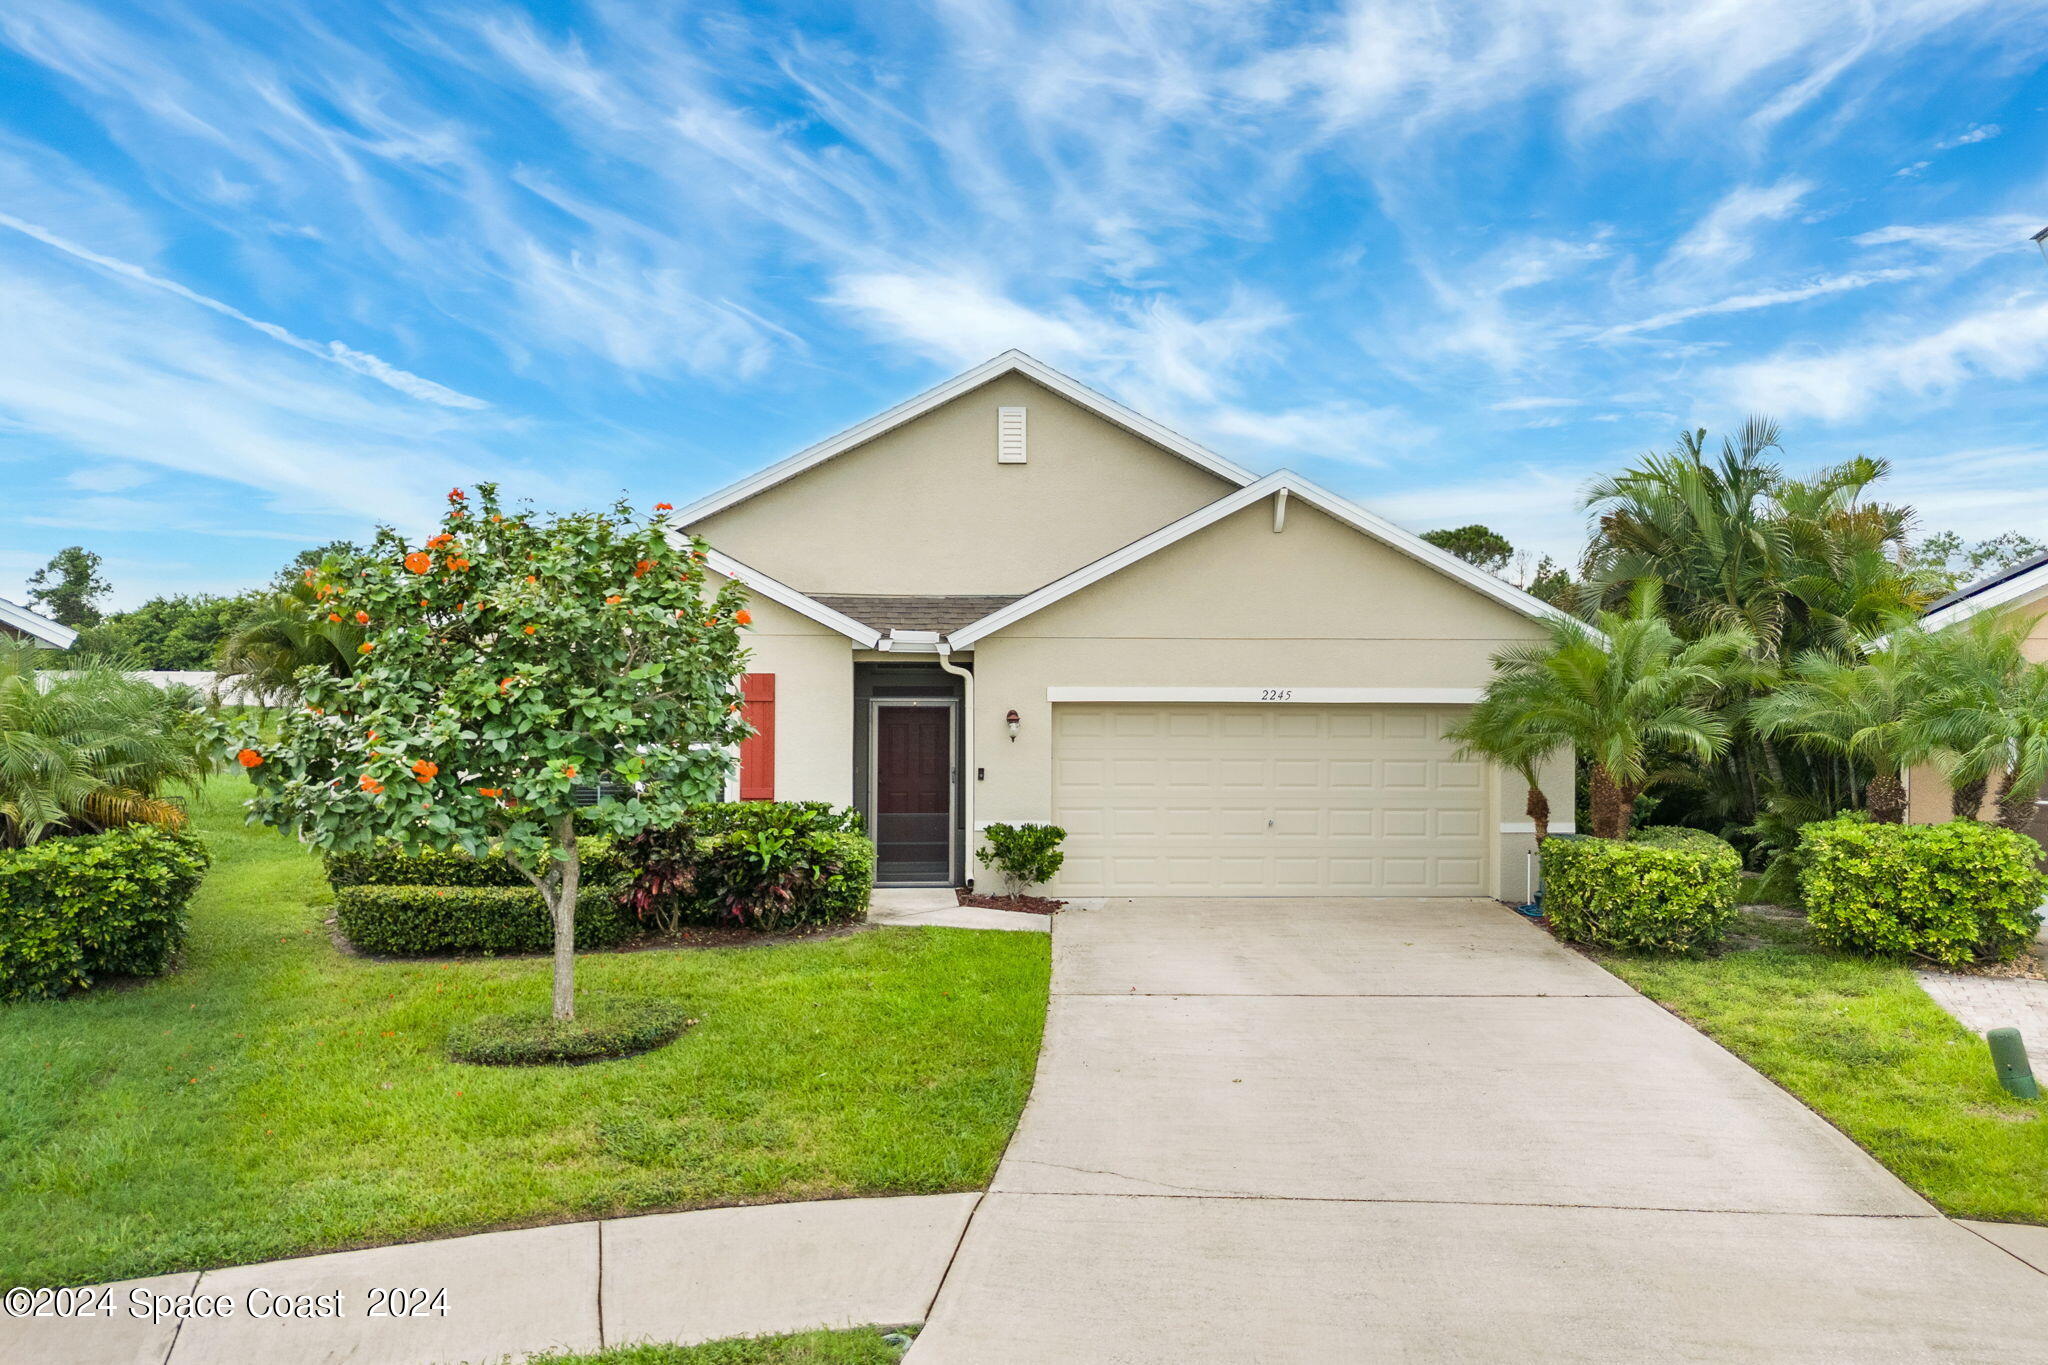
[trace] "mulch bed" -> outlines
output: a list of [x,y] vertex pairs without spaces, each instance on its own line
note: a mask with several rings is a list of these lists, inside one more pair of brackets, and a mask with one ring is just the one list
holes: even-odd
[[1017,912],[1050,915],[1059,911],[1066,904],[1062,900],[1021,894],[997,896],[970,892],[964,889],[955,889],[959,905]]

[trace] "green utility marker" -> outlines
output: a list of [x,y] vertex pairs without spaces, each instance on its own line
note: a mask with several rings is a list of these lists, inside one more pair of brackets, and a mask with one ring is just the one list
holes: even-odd
[[1986,1036],[1999,1082],[2007,1091],[2019,1098],[2033,1100],[2040,1098],[2040,1088],[2032,1072],[2024,1043],[2018,1028],[2004,1027],[1989,1031]]

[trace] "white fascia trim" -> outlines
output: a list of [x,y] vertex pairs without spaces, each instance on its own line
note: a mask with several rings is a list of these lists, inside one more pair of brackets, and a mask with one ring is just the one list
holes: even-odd
[[77,638],[77,632],[13,602],[0,597],[0,621],[20,630],[30,637],[58,649],[69,649]]
[[708,567],[729,579],[739,582],[749,590],[795,611],[847,637],[863,648],[875,648],[880,637],[876,630],[801,593],[714,549],[708,549],[706,562]]
[[1473,704],[1480,700],[1484,692],[1478,688],[1263,687],[1190,686],[1049,686],[1046,690],[1048,703],[1237,703],[1279,705],[1312,704]]
[[1982,611],[2007,604],[2048,588],[2048,564],[2044,564],[1975,595],[1923,616],[1920,623],[1927,630],[1939,630],[1958,623]]
[[815,466],[906,423],[959,396],[1009,373],[1020,373],[1065,398],[1204,469],[1239,485],[1252,483],[1256,474],[1068,377],[1023,352],[1013,349],[779,462],[682,507],[671,515],[670,525],[683,528],[756,495]]
[[965,647],[1013,623],[1263,499],[1284,492],[1531,618],[1570,620],[1601,638],[1573,616],[1532,596],[1288,470],[1280,470],[1250,484],[1034,592],[949,636],[956,648]]
[[[1527,821],[1501,821],[1497,831],[1502,834],[1534,834],[1535,830],[1533,822]],[[1551,821],[1548,826],[1548,832],[1552,834],[1569,834],[1576,833],[1575,818]]]

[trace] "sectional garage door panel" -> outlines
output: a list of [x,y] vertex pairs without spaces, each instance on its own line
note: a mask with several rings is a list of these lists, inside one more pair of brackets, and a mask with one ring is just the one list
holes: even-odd
[[1463,714],[1460,708],[1405,706],[1060,704],[1054,707],[1054,819],[1069,832],[1059,887],[1067,895],[1485,895],[1488,793],[1484,765],[1458,761],[1442,733]]

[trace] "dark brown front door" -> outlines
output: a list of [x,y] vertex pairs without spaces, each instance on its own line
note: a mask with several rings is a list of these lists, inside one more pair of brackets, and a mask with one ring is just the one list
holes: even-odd
[[877,881],[888,883],[948,884],[951,880],[952,772],[952,709],[946,705],[917,706],[883,703],[876,706],[874,836],[877,847]]

